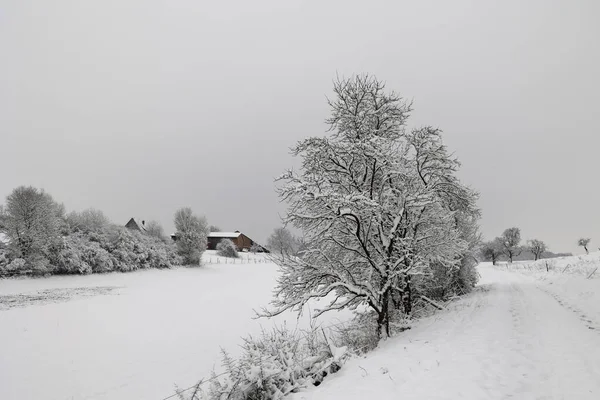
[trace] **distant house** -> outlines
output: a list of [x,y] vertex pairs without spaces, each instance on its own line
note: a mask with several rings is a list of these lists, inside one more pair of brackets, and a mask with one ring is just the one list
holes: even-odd
[[207,245],[207,249],[211,250],[215,250],[218,243],[225,239],[230,239],[237,247],[238,251],[249,250],[254,242],[249,238],[245,235],[237,231],[234,232],[210,232],[207,239],[208,241]]
[[[207,237],[207,250],[216,250],[216,247],[219,242],[224,239],[230,239],[236,246],[238,251],[250,251],[254,247],[254,251],[268,253],[269,251],[264,247],[255,242],[247,236],[236,230],[235,232],[210,232]],[[176,233],[169,235],[173,241],[177,241],[178,238]]]
[[233,232],[210,232],[207,239],[207,249],[211,250],[215,250],[217,245],[221,240],[228,239],[232,241],[236,246],[239,251],[249,251],[253,246],[261,251],[267,251],[263,247],[259,245],[247,236],[242,233],[238,231]]
[[131,218],[125,225],[126,228],[139,231],[140,232],[145,233],[147,229],[146,230],[145,222],[144,220],[140,221],[135,218]]

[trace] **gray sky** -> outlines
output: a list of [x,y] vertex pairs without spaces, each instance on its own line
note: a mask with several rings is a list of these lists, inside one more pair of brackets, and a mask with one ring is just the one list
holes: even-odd
[[600,4],[597,0],[421,1],[245,1],[151,0],[54,1],[0,0],[0,198],[21,184],[43,187],[70,210],[94,207],[103,210],[113,221],[125,223],[130,216],[161,221],[170,232],[174,210],[187,205],[227,231],[237,229],[262,242],[279,223],[279,205],[272,179],[293,163],[287,148],[304,136],[324,134],[328,109],[324,97],[330,94],[334,74],[373,73],[407,98],[414,99],[414,113],[409,125],[431,124],[445,130],[447,144],[463,162],[462,179],[481,192],[482,230],[489,239],[500,234],[505,227],[520,226],[525,239],[535,237],[545,240],[554,251],[579,251],[574,241],[581,236],[592,236],[592,248],[600,247],[600,188],[598,184],[600,134],[596,120],[600,106],[600,30],[598,23]]

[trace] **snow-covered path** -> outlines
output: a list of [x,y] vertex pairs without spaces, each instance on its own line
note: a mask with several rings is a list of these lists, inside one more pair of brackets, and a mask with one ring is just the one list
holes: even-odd
[[327,380],[318,388],[295,394],[294,399],[431,399],[600,399],[600,331],[595,328],[600,321],[595,321],[573,309],[537,286],[537,282],[530,277],[481,266],[482,280],[476,292],[452,305],[450,310],[420,323],[412,330],[389,341],[364,359],[351,360],[339,373]]

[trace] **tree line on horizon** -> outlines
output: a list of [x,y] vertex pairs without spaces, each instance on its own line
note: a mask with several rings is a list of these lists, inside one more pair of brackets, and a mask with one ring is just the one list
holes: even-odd
[[[494,266],[500,259],[504,259],[510,263],[518,259],[523,260],[530,260],[532,256],[534,261],[544,258],[550,258],[566,256],[572,256],[572,253],[551,253],[545,242],[539,239],[528,239],[525,245],[521,245],[521,234],[520,229],[516,227],[512,227],[505,230],[502,235],[490,241],[483,242],[480,247],[480,254],[485,261],[491,261]],[[587,247],[590,241],[590,238],[582,238],[578,240],[578,245],[584,248],[587,254],[589,252]]]

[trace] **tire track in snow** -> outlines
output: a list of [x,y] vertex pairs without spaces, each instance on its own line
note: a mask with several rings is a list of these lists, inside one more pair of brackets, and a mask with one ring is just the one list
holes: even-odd
[[535,399],[600,399],[600,385],[598,381],[600,374],[599,352],[600,342],[597,336],[581,325],[579,316],[560,303],[552,301],[546,292],[531,284],[517,282],[513,284],[516,321],[516,332],[521,335],[525,348],[518,349],[524,352],[529,363],[523,365],[530,371],[528,377],[532,383],[530,396],[535,394]]
[[539,286],[538,285],[538,289],[545,293],[557,301],[558,304],[565,309],[575,314],[579,319],[589,330],[594,331],[600,336],[600,324],[590,318],[581,310],[567,301],[563,298],[557,294],[546,288]]

